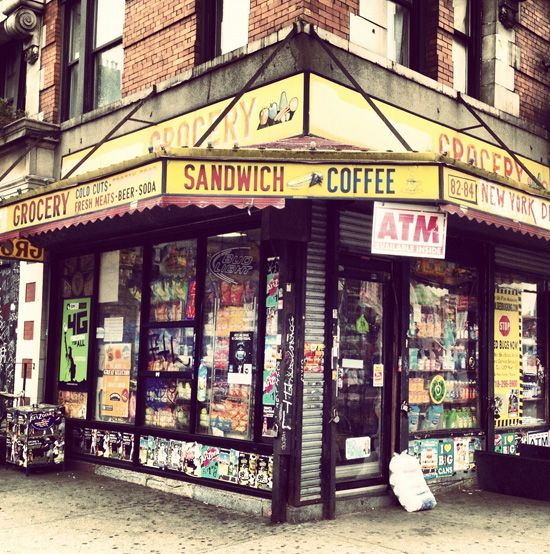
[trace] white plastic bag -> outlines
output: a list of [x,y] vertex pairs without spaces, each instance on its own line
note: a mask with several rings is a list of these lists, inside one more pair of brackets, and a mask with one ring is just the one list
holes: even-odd
[[389,465],[390,473],[390,484],[394,493],[405,510],[409,512],[432,509],[436,505],[436,501],[425,480],[419,462],[415,457],[408,454],[406,450],[401,453],[394,453]]

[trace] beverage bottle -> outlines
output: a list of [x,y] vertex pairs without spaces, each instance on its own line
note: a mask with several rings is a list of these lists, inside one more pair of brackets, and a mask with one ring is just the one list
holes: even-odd
[[200,403],[206,401],[206,397],[207,379],[208,369],[206,365],[202,362],[199,366],[198,375],[197,399]]

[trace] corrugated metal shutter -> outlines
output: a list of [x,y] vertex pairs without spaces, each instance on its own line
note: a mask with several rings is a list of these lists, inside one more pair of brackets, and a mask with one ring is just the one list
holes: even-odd
[[505,246],[497,246],[495,249],[495,262],[497,267],[501,267],[513,269],[535,274],[550,278],[550,253],[545,253],[540,251],[536,252],[520,248]]
[[372,223],[372,216],[362,213],[347,211],[342,211],[340,214],[339,228],[340,242],[341,247],[348,250],[359,253],[370,253],[371,247]]
[[[303,408],[302,429],[300,495],[302,501],[321,499],[321,480],[323,393],[324,377],[322,373],[303,373]],[[325,307],[326,285],[326,265],[327,211],[325,203],[319,201],[313,202],[312,211],[312,239],[308,244],[307,257],[306,284],[305,323],[305,342],[324,344],[325,340]]]

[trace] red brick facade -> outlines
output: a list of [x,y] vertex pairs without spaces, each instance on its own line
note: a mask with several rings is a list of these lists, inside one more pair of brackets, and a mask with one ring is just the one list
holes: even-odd
[[[127,0],[123,42],[125,54],[122,93],[126,96],[178,75],[192,68],[198,61],[197,31],[198,27],[197,0],[147,2],[143,0]],[[516,41],[521,50],[521,69],[516,70],[515,90],[520,96],[520,116],[540,124],[541,117],[548,118],[550,99],[550,70],[546,69],[550,55],[550,5],[547,0],[529,0],[521,4],[520,24],[516,29]],[[360,0],[251,0],[249,27],[249,42],[258,40],[298,20],[304,20],[345,39],[350,39],[350,13],[358,14]],[[453,0],[422,0],[422,29],[419,40],[420,63],[417,68],[431,78],[452,88],[453,82],[452,44],[453,40]],[[42,53],[43,86],[41,92],[41,110],[46,121],[58,121],[60,107],[61,43],[61,5],[57,0],[47,3],[45,12],[46,40]],[[417,31],[413,24],[412,35]]]
[[41,66],[43,74],[43,81],[40,96],[40,111],[44,114],[44,121],[57,122],[59,117],[61,85],[60,78],[61,74],[62,36],[60,3],[55,1],[48,3],[44,12],[45,41],[41,53]]
[[520,96],[520,117],[540,124],[542,120],[550,129],[550,2],[546,0],[530,0],[521,5],[520,12],[520,25],[516,27],[516,42],[521,52],[521,62],[520,69],[515,71],[515,90]]
[[173,0],[161,0],[154,2],[148,2],[141,0],[128,0],[126,4],[125,25],[123,40],[125,54],[123,80],[123,95],[127,95],[151,86],[156,83],[177,75],[194,66],[196,57],[197,17],[194,0],[187,0],[183,2],[173,2]]

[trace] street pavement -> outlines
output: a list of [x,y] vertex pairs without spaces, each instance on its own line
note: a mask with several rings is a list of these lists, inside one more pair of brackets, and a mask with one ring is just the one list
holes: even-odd
[[35,473],[30,475],[8,466],[0,466],[0,554],[56,553],[117,553],[122,554],[209,553],[357,553],[380,554],[417,553],[479,553],[536,554],[550,552],[550,503],[495,494],[477,490],[454,490],[437,495],[437,506],[431,511],[408,513],[397,505],[341,516],[335,520],[295,524],[274,525],[265,519],[207,505],[176,495],[82,471]]

